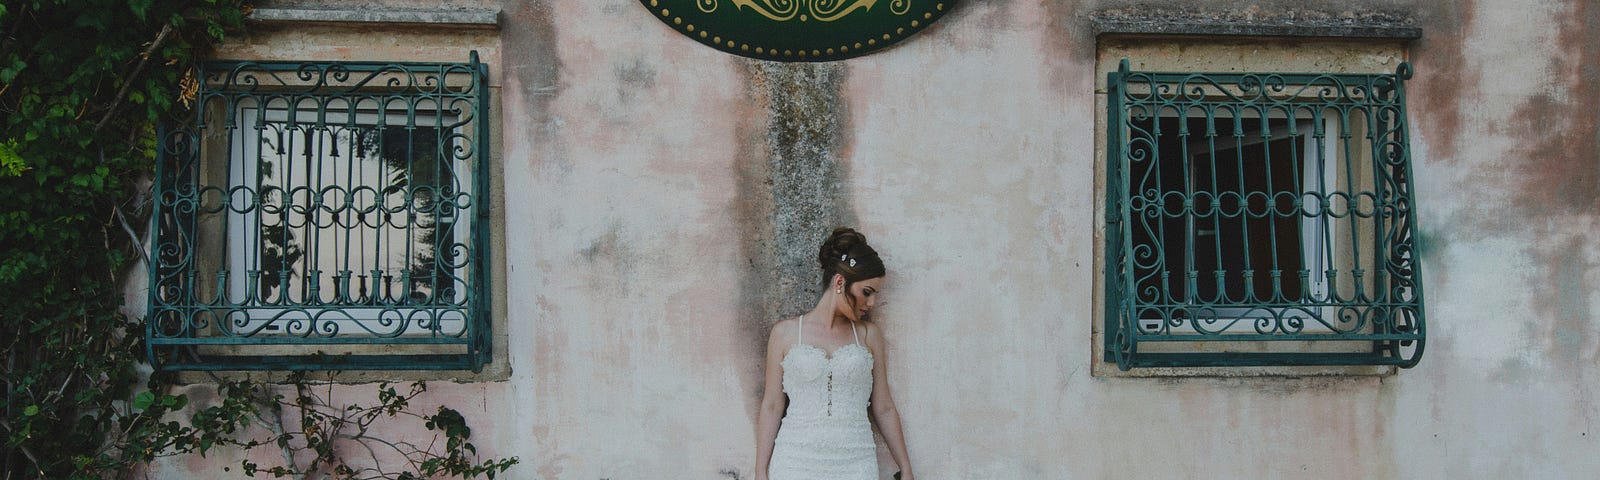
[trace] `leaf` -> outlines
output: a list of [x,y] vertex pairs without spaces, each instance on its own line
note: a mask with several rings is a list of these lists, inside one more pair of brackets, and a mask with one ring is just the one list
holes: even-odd
[[149,408],[155,401],[155,396],[153,392],[145,391],[136,395],[132,404],[132,407],[137,410],[144,410]]
[[30,405],[25,407],[22,414],[26,417],[31,417],[37,415],[39,411],[39,407],[36,405]]
[[22,157],[16,152],[20,145],[14,140],[8,140],[10,141],[0,142],[0,177],[14,177],[19,176],[30,168]]
[[151,0],[135,0],[127,2],[130,10],[138,20],[142,21],[146,19],[152,2]]

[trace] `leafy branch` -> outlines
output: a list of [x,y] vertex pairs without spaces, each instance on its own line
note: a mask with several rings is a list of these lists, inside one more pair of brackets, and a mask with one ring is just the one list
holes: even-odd
[[[338,405],[332,401],[335,387],[331,382],[307,382],[302,371],[291,375],[292,396],[274,392],[263,384],[231,383],[224,391],[224,406],[208,408],[195,416],[197,426],[204,420],[222,419],[213,426],[227,427],[246,413],[271,434],[270,438],[244,441],[226,440],[232,445],[248,449],[269,445],[277,446],[283,463],[269,468],[248,460],[241,460],[241,469],[248,477],[262,474],[277,477],[354,480],[438,478],[442,476],[462,478],[495,477],[519,462],[517,458],[479,460],[476,447],[470,442],[471,430],[460,413],[443,405],[430,415],[411,411],[412,401],[426,391],[426,383],[416,382],[403,391],[388,383],[379,384],[375,405]],[[387,439],[373,429],[380,424],[392,428],[396,420],[418,422],[433,434],[425,444]],[[250,402],[231,400],[249,398]],[[211,428],[217,432],[227,428]]]
[[[169,375],[142,371],[144,322],[122,314],[123,276],[136,267],[141,249],[136,225],[147,224],[148,183],[160,147],[155,136],[159,123],[187,116],[197,84],[193,67],[217,41],[238,30],[249,7],[243,0],[34,0],[0,3],[0,190],[8,194],[0,206],[0,321],[0,467],[0,479],[116,479],[157,458],[276,446],[285,462],[248,472],[306,478],[408,478],[451,475],[492,477],[516,463],[516,459],[479,461],[462,417],[448,407],[424,415],[405,408],[425,387],[400,390],[384,386],[374,407],[331,407],[332,387],[297,381],[290,396],[271,394],[288,387],[217,381],[218,399],[201,406],[174,392]],[[377,424],[396,420],[420,421],[435,437],[424,445],[386,439]],[[358,462],[345,454],[354,452],[371,462]],[[270,438],[251,438],[262,431],[273,432]]]

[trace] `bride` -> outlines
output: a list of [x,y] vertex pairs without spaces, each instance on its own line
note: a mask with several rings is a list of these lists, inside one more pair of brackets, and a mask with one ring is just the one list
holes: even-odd
[[835,229],[822,245],[818,256],[825,290],[815,307],[797,318],[783,320],[774,325],[767,348],[764,392],[757,424],[756,480],[878,480],[877,451],[867,413],[876,421],[903,480],[913,479],[899,417],[886,380],[886,353],[882,330],[866,320],[876,301],[886,272],[881,260],[860,232],[844,227]]

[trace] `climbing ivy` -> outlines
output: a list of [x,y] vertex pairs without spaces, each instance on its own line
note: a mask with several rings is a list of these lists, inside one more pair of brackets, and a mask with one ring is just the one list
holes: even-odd
[[138,181],[149,176],[154,157],[154,125],[184,108],[177,85],[207,47],[240,24],[245,8],[238,0],[8,0],[0,5],[0,193],[0,341],[0,379],[6,392],[0,431],[4,447],[2,463],[7,478],[105,478],[170,450],[177,430],[160,419],[184,404],[181,397],[151,394],[152,402],[128,401],[145,380],[136,367],[142,357],[138,322],[119,313],[122,274],[139,252],[133,236],[148,196]]
[[[381,386],[378,407],[328,407],[326,398],[308,394],[303,378],[284,387],[245,382],[217,382],[217,401],[208,405],[190,405],[186,395],[173,394],[171,378],[143,370],[142,319],[121,314],[124,277],[142,257],[138,237],[149,214],[149,179],[155,160],[157,124],[181,117],[192,104],[193,65],[230,32],[237,32],[249,8],[243,0],[6,0],[0,3],[0,236],[0,378],[5,394],[0,421],[0,478],[117,478],[158,457],[204,453],[217,448],[254,448],[270,444],[292,453],[282,465],[243,471],[303,478],[312,473],[360,478],[422,475],[491,476],[510,467],[516,459],[477,462],[463,418],[447,407],[432,415],[408,414],[445,434],[445,449],[421,448],[399,452],[417,466],[379,474],[345,464],[327,442],[382,441],[365,430],[372,421],[405,413],[406,401],[421,392],[419,385],[406,394]],[[300,423],[264,440],[250,436],[284,418],[298,418]],[[298,465],[294,452],[310,449],[321,464]],[[327,436],[308,434],[305,425],[320,425]],[[292,396],[266,393],[292,387]]]

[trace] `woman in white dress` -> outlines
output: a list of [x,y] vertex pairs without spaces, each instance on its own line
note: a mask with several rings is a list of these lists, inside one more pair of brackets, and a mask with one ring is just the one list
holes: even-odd
[[883,282],[886,271],[877,253],[867,244],[865,236],[850,228],[836,228],[822,245],[818,256],[825,291],[813,310],[774,325],[767,348],[764,393],[758,418],[756,480],[879,480],[877,458],[869,415],[876,423],[903,480],[914,480],[899,418],[886,378],[886,353],[882,329],[867,321]]

